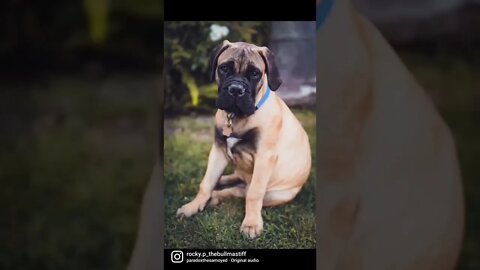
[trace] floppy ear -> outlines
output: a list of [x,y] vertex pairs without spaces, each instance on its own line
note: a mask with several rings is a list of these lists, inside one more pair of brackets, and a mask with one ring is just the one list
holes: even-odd
[[228,40],[224,40],[223,42],[215,47],[210,56],[211,77],[212,82],[214,80],[215,80],[216,69],[217,67],[217,62],[218,58],[222,52],[223,52],[230,46],[230,42]]
[[268,84],[270,88],[270,89],[274,91],[278,89],[282,83],[282,80],[281,80],[279,71],[275,62],[275,57],[272,51],[270,50],[266,47],[262,47],[261,51],[260,49],[260,54],[264,61],[266,66],[266,71],[268,79]]

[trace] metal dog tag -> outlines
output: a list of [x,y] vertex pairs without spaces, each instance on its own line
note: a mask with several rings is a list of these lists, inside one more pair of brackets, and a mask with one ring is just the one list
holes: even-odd
[[227,113],[227,120],[226,124],[223,128],[223,135],[228,137],[232,134],[233,130],[233,128],[232,127],[234,114],[233,113],[229,113],[228,115]]

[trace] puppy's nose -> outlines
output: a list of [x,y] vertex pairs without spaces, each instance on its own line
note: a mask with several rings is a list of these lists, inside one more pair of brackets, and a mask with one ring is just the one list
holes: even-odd
[[228,86],[228,93],[233,96],[243,96],[245,92],[245,89],[243,85],[239,84],[230,84],[232,85]]

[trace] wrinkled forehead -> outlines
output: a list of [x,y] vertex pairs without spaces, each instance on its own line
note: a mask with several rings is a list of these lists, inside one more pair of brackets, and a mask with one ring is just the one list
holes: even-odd
[[262,71],[266,70],[264,61],[259,52],[260,48],[254,45],[243,43],[239,44],[233,43],[219,56],[217,64],[219,65],[226,62],[233,61],[237,72],[241,72],[245,71],[248,67],[252,65],[258,68]]

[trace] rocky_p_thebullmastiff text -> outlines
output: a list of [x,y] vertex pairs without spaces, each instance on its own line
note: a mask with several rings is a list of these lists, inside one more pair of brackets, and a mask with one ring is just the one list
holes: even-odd
[[[263,227],[261,212],[262,207],[276,206],[292,200],[299,192],[309,176],[311,167],[311,155],[309,139],[303,127],[286,104],[275,92],[282,83],[273,52],[266,47],[260,47],[249,43],[224,41],[215,48],[211,55],[211,76],[218,84],[217,111],[215,115],[215,139],[209,154],[207,168],[196,197],[190,202],[178,209],[177,217],[189,217],[204,209],[207,204],[216,205],[229,196],[244,197],[246,202],[245,216],[240,228],[241,232],[253,239],[261,234]],[[230,161],[234,166],[234,173],[230,175],[222,175]]]

